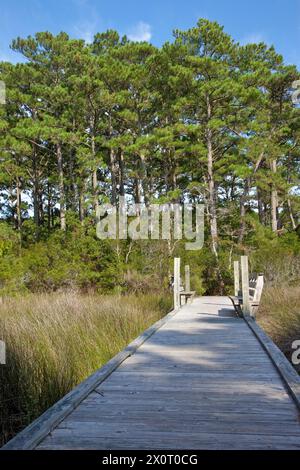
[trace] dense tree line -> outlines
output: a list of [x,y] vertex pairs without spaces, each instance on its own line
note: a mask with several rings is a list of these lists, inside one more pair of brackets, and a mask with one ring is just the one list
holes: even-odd
[[[90,233],[97,207],[103,202],[118,203],[118,197],[124,195],[138,203],[191,201],[205,204],[208,233],[207,242],[213,261],[218,285],[224,284],[223,251],[229,256],[254,244],[253,230],[259,238],[262,231],[271,239],[292,237],[295,241],[300,210],[299,187],[300,153],[300,110],[292,101],[292,83],[300,77],[295,66],[287,66],[275,49],[262,43],[242,45],[236,42],[217,23],[202,19],[189,31],[174,31],[174,40],[158,48],[146,42],[133,42],[113,31],[96,34],[92,44],[70,38],[63,32],[55,36],[48,32],[38,33],[33,37],[15,39],[10,47],[26,58],[21,64],[0,63],[0,79],[5,82],[7,93],[6,105],[0,108],[0,166],[1,216],[6,225],[2,230],[4,243],[12,238],[9,227],[13,227],[18,253],[37,245],[55,235],[78,229],[82,235]],[[109,263],[119,256],[118,248],[111,243]],[[122,262],[127,262],[132,247],[126,242]],[[95,271],[103,269],[95,266]]]

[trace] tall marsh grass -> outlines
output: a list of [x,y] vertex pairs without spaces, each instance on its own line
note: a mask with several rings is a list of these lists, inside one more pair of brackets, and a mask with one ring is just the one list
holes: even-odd
[[22,298],[8,299],[0,306],[0,339],[5,340],[7,351],[7,365],[0,365],[0,445],[4,444],[11,437],[79,383],[105,363],[145,329],[169,311],[172,303],[168,297],[163,298],[157,295],[129,296],[113,296],[81,295],[64,293],[58,294],[38,295],[32,294]]
[[[276,287],[267,287],[264,292],[257,318],[258,322],[269,335],[290,361],[293,352],[292,343],[296,340],[300,340],[300,286],[285,286],[280,288]],[[296,370],[300,373],[300,366],[295,366]]]

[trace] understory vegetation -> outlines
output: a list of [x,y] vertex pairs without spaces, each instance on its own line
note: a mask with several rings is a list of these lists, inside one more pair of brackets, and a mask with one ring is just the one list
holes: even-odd
[[[292,345],[294,341],[300,341],[300,286],[290,286],[286,285],[283,287],[269,287],[265,289],[259,311],[257,320],[262,327],[269,335],[290,361],[293,353]],[[295,368],[300,375],[300,365],[294,365]]]
[[73,293],[64,293],[60,294],[32,294],[22,297],[7,299],[0,307],[0,330],[7,344],[7,364],[0,367],[0,446],[6,441],[97,369],[103,365],[143,331],[170,310],[172,301],[171,296],[148,295],[122,296],[77,295]]

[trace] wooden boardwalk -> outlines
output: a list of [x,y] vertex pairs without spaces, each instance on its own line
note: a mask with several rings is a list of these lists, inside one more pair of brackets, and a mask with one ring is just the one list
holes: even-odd
[[186,305],[175,314],[96,388],[49,434],[37,445],[36,449],[300,449],[299,411],[269,356],[244,320],[235,317],[229,300],[224,297],[202,297],[194,300],[193,304]]

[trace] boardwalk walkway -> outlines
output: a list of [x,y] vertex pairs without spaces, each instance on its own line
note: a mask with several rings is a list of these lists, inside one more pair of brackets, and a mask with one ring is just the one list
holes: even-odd
[[194,300],[193,304],[185,306],[141,346],[134,355],[128,358],[38,445],[37,449],[226,449],[300,449],[300,435],[299,412],[271,360],[244,320],[235,317],[230,302],[226,297],[202,297]]

